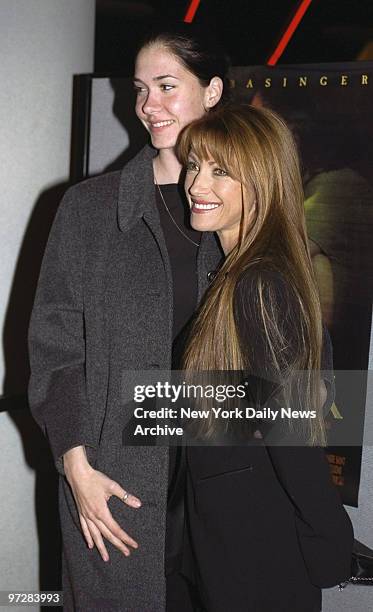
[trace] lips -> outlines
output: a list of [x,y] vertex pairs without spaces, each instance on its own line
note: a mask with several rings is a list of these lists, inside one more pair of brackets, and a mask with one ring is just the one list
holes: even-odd
[[164,121],[150,122],[148,124],[149,126],[151,131],[158,131],[168,127],[174,124],[176,122],[173,120],[162,120]]
[[220,203],[212,202],[208,202],[201,200],[194,200],[194,198],[191,202],[192,206],[191,207],[191,212],[200,214],[201,213],[207,213],[220,207],[221,205]]

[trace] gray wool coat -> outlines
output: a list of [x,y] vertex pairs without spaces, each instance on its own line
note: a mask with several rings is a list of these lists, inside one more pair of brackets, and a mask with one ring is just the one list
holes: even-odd
[[[43,262],[32,316],[29,336],[31,371],[29,398],[32,413],[48,438],[60,477],[60,514],[63,537],[63,581],[65,610],[96,611],[160,612],[165,610],[164,550],[168,475],[168,450],[163,446],[126,447],[122,441],[123,424],[128,416],[123,413],[119,389],[112,413],[107,416],[110,360],[108,325],[113,307],[112,296],[116,295],[122,309],[123,323],[118,341],[125,347],[124,369],[133,370],[167,369],[171,367],[173,304],[172,274],[155,200],[152,163],[156,151],[146,146],[123,170],[91,179],[75,186],[67,192],[59,208],[49,239]],[[91,464],[140,497],[144,505],[138,510],[130,508],[113,496],[108,502],[114,518],[139,542],[139,549],[126,558],[108,542],[110,562],[104,563],[96,549],[89,550],[82,535],[75,503],[63,472],[62,456],[68,449],[84,443]],[[199,299],[208,286],[208,273],[217,267],[221,254],[213,235],[203,234],[197,262]],[[108,288],[109,269],[113,248],[121,253],[123,270],[123,290],[116,294]]]

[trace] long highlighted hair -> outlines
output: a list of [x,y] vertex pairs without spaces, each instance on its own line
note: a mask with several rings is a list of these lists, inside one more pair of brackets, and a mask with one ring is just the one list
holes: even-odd
[[[243,344],[237,327],[235,315],[235,296],[238,283],[246,272],[251,272],[255,283],[253,294],[249,296],[253,302],[260,329],[264,330],[270,364],[264,364],[264,370],[276,372],[282,380],[290,381],[297,372],[302,371],[306,373],[306,384],[302,384],[304,404],[313,408],[318,407],[317,418],[307,421],[307,443],[314,445],[326,445],[323,415],[320,406],[320,393],[319,380],[322,339],[322,327],[319,297],[314,277],[306,232],[303,193],[299,159],[294,138],[283,120],[271,110],[249,106],[227,106],[205,116],[186,127],[180,135],[177,149],[180,161],[185,165],[191,151],[200,159],[212,159],[242,185],[242,213],[238,243],[228,255],[207,293],[195,319],[185,352],[183,365],[184,369],[196,372],[230,370],[234,371],[251,370],[250,353]],[[278,274],[286,283],[297,313],[294,333],[297,337],[296,350],[291,352],[285,350],[288,340],[281,334],[283,313],[274,292],[268,284],[268,275],[262,276],[262,271]],[[248,185],[255,191],[255,214],[250,216],[245,200],[245,192]],[[211,417],[201,426],[206,437],[214,434],[214,421]]]

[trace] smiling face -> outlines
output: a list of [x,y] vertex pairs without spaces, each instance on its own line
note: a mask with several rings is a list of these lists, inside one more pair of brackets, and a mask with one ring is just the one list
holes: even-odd
[[238,242],[241,223],[243,218],[243,205],[247,214],[247,220],[251,217],[255,209],[255,194],[252,187],[243,187],[241,182],[231,177],[226,169],[221,167],[210,157],[206,159],[199,159],[194,152],[190,152],[186,168],[185,189],[191,211],[191,226],[198,231],[216,231],[219,236],[223,249],[226,254],[231,251]]
[[174,148],[180,130],[192,121],[201,117],[209,106],[213,106],[217,101],[211,102],[211,88],[202,86],[197,77],[185,68],[166,48],[161,46],[152,45],[142,49],[137,56],[135,69],[134,84],[137,95],[135,110],[138,117],[150,134],[153,146],[158,149]]

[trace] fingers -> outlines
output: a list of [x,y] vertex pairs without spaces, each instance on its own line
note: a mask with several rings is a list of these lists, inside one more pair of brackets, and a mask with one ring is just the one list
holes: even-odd
[[101,533],[97,526],[89,519],[87,519],[87,525],[89,529],[94,542],[102,558],[105,562],[109,561],[109,556],[107,550],[103,541]]
[[79,515],[80,523],[84,537],[90,550],[96,546],[103,560],[108,561],[109,555],[103,539],[106,539],[127,557],[131,552],[130,548],[137,549],[139,544],[126,533],[114,519],[107,504],[110,497],[114,495],[127,505],[136,509],[141,507],[141,500],[127,492],[117,483],[98,471],[93,470],[87,479],[74,482],[72,488]]
[[81,518],[82,529],[90,548],[95,544],[104,561],[109,561],[109,556],[102,537],[104,537],[127,557],[131,554],[128,546],[137,549],[138,545],[136,541],[127,534],[112,517],[108,508],[102,520],[95,518],[94,520]]
[[108,508],[102,517],[100,523],[104,525],[105,527],[115,538],[136,549],[138,548],[138,543],[124,531],[111,515],[111,514]]
[[119,550],[127,557],[130,555],[130,551],[128,547],[124,544],[122,540],[115,536],[111,530],[109,530],[103,522],[99,522],[99,528],[102,535],[113,545]]
[[136,497],[132,494],[124,490],[119,484],[114,481],[112,481],[110,488],[110,495],[114,495],[120,499],[129,506],[132,507],[137,508],[141,507],[141,500]]
[[127,557],[130,555],[130,546],[134,549],[138,549],[138,543],[124,531],[112,516],[108,506],[95,515],[91,514],[89,518],[79,513],[80,522],[84,536],[90,549],[96,546],[103,560],[108,561],[109,555],[103,539],[104,537]]
[[79,517],[82,530],[87,543],[89,548],[92,549],[94,545],[94,542],[90,532],[85,518],[79,513]]
[[138,508],[142,505],[140,500],[132,494],[131,494],[127,492],[123,491],[123,494],[119,496],[122,501],[126,504],[131,507]]

